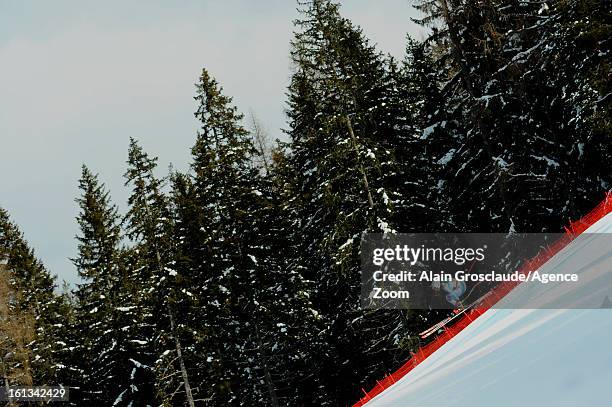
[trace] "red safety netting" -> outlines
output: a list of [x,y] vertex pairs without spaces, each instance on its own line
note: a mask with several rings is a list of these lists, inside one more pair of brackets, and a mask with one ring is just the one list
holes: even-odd
[[[363,388],[364,396],[352,407],[359,407],[363,406],[403,377],[470,324],[516,287],[521,282],[506,282],[501,284],[488,296],[480,304],[466,312],[453,326],[443,328],[444,332],[437,336],[433,341],[422,347],[402,366],[396,371],[386,376],[381,380],[377,382],[376,386],[367,392]],[[579,220],[570,223],[566,230],[565,236],[532,259],[526,262],[519,272],[526,273],[530,270],[534,270],[539,268],[574,239],[603,217],[612,212],[612,192],[608,192],[603,201],[588,214]]]

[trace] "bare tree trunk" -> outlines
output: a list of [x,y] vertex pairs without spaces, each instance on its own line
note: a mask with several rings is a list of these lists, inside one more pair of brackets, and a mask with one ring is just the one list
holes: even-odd
[[267,132],[266,131],[253,112],[251,110],[250,114],[253,140],[256,144],[256,148],[259,152],[261,156],[265,171],[269,173],[269,165],[268,158],[270,150],[269,145]]
[[470,77],[466,58],[454,23],[452,20],[451,14],[447,0],[440,0],[440,4],[443,11],[445,21],[448,28],[453,46],[454,53],[455,53],[462,72],[461,77],[465,86],[472,97],[474,97],[474,88]]
[[169,316],[170,320],[171,330],[174,341],[181,372],[182,377],[186,395],[188,403],[190,407],[195,407],[195,403],[193,397],[186,368],[183,357],[182,352],[182,348],[180,342],[176,333],[176,329],[174,320],[173,311],[170,305],[168,305]]
[[364,185],[365,191],[366,189],[368,199],[369,207],[371,208],[375,207],[370,189],[368,179],[363,165],[359,156],[359,152],[357,148],[357,140],[353,130],[352,123],[347,113],[345,116],[345,121],[347,125],[349,133],[351,137],[352,143],[353,148],[357,156],[358,165],[363,178]]
[[[195,404],[183,356],[182,349],[175,325],[174,316],[174,312],[170,304],[170,303],[167,304],[170,321],[171,334],[175,343],[175,348],[176,350],[184,386],[187,400],[190,407],[195,407]],[[164,267],[162,263],[160,251],[155,241],[155,249],[158,266],[160,273],[163,273]],[[148,212],[148,204],[146,206]]]
[[6,406],[16,406],[13,402],[9,397],[10,386],[9,381],[7,377],[7,371],[6,366],[3,360],[0,360],[0,364],[2,365],[2,371],[4,382],[4,384],[6,395],[8,399]]
[[[369,208],[372,209],[374,206],[373,198],[370,189],[366,172],[359,156],[358,146],[358,142],[353,129],[352,123],[346,109],[345,105],[346,101],[341,104],[341,110],[351,138],[353,149],[356,155],[357,164],[362,175],[363,180],[368,199]],[[335,55],[339,57],[338,53],[336,48],[332,44],[332,39],[330,33],[326,30],[323,31],[327,44],[333,51]],[[334,77],[334,79],[338,84],[341,83],[340,79],[333,68],[330,71]],[[357,106],[355,95],[351,89],[350,91],[353,101],[353,106]],[[343,72],[347,70],[344,65],[339,67]],[[337,59],[340,61],[340,58]]]
[[9,399],[9,394],[10,388],[8,379],[5,376],[4,380],[5,384],[5,389],[8,400],[6,406],[15,406],[15,404],[10,397]]

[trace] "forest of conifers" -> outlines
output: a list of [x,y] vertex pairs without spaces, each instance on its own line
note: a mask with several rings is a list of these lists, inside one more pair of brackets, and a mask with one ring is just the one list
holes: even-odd
[[270,143],[257,125],[251,127],[206,68],[197,80],[195,94],[200,131],[194,137],[190,171],[157,176],[156,159],[144,152],[135,136],[129,141],[124,185],[131,191],[126,213],[120,213],[95,172],[84,166],[79,180],[78,255],[72,260],[82,280],[74,287],[61,289],[5,211],[0,209],[0,368],[4,384],[69,385],[72,406],[347,406],[377,381],[401,365],[420,344],[417,333],[443,317],[440,313],[405,310],[362,310],[359,305],[360,284],[359,243],[363,232],[555,232],[593,207],[612,186],[612,94],[611,69],[612,12],[609,0],[422,0],[417,6],[428,37],[422,41],[407,37],[405,59],[397,61],[376,49],[357,26],[342,16],[340,7],[329,0],[314,0],[298,4],[300,14],[291,43],[291,80],[287,91],[285,141]]

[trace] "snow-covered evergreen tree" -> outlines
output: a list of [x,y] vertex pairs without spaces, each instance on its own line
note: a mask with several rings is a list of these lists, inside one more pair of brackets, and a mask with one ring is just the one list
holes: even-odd
[[119,218],[116,207],[111,203],[109,194],[93,173],[84,165],[79,185],[81,196],[76,200],[81,210],[77,219],[80,226],[78,256],[73,260],[83,281],[77,288],[77,319],[75,329],[81,333],[74,350],[79,356],[81,375],[79,382],[82,387],[75,397],[82,402],[105,405],[125,406],[134,404],[145,405],[151,402],[151,392],[146,388],[152,386],[151,367],[140,362],[148,356],[146,332],[142,325],[142,317],[139,306],[140,280],[129,256],[120,246],[122,238]]
[[6,213],[0,209],[0,351],[0,373],[6,384],[71,385],[71,404],[130,406],[150,405],[337,406],[351,403],[378,378],[403,364],[420,339],[415,334],[442,316],[433,311],[360,309],[360,239],[366,233],[485,231],[556,231],[594,206],[612,186],[610,139],[612,99],[610,44],[612,22],[609,1],[419,0],[416,7],[425,15],[417,21],[431,29],[429,38],[419,42],[409,38],[404,62],[380,54],[332,0],[299,1],[300,14],[291,43],[292,76],[288,92],[288,140],[271,149],[263,142],[261,125],[253,117],[253,135],[243,126],[243,117],[206,69],[196,85],[197,118],[201,127],[192,151],[192,171],[157,177],[157,158],[149,156],[134,139],[130,140],[126,185],[131,189],[126,216],[120,217],[104,185],[85,166],[80,179],[78,253],[74,261],[82,280],[73,293],[55,293],[55,282]]
[[241,124],[242,117],[214,79],[204,70],[197,85],[199,106],[196,116],[201,121],[201,129],[193,150],[193,182],[178,181],[184,193],[176,195],[183,198],[181,211],[193,209],[188,199],[190,192],[200,215],[190,220],[181,215],[183,230],[200,231],[188,235],[201,246],[193,248],[193,242],[184,242],[192,246],[187,256],[201,256],[202,260],[191,263],[198,268],[198,293],[204,313],[201,342],[197,344],[204,378],[201,387],[212,404],[268,405],[275,406],[299,403],[306,393],[300,393],[308,383],[313,383],[309,370],[314,341],[316,314],[310,307],[308,288],[300,273],[287,267],[283,253],[285,242],[277,212],[279,203],[271,182],[264,177],[263,170],[252,165],[257,154],[250,135]]
[[[441,179],[455,226],[461,230],[496,231],[556,231],[576,214],[570,208],[592,205],[610,185],[607,175],[588,162],[609,157],[608,143],[587,143],[586,139],[598,137],[586,123],[591,118],[601,117],[602,110],[597,101],[605,95],[605,85],[600,92],[571,91],[575,82],[570,77],[584,78],[585,71],[577,67],[583,63],[602,73],[606,44],[596,40],[591,44],[602,49],[594,53],[577,44],[575,36],[565,35],[563,27],[576,24],[582,16],[604,15],[602,5],[595,2],[574,1],[550,6],[536,2],[490,1],[478,3],[456,0],[421,1],[420,9],[429,15],[420,22],[433,25],[434,29],[430,41],[436,42],[438,71],[449,73],[443,89],[444,100],[434,119],[434,125],[441,123],[456,125],[436,139],[447,144],[447,152],[440,159],[444,165]],[[576,110],[564,101],[578,94],[590,108]],[[562,55],[582,54],[574,66],[568,65]],[[585,181],[594,193],[588,197],[583,193]],[[474,200],[479,205],[465,205],[466,200]],[[580,81],[586,89],[590,80]],[[602,27],[600,20],[591,27]],[[603,35],[594,28],[595,37]],[[584,132],[577,131],[576,125],[581,126]],[[564,75],[561,82],[554,78]]]
[[397,95],[397,80],[388,70],[388,63],[367,41],[360,30],[339,14],[338,5],[331,2],[315,0],[302,5],[302,18],[296,22],[297,31],[292,44],[292,57],[294,72],[289,90],[289,121],[290,151],[287,157],[293,178],[289,183],[292,191],[288,204],[295,215],[292,239],[300,244],[294,267],[304,269],[309,278],[316,282],[313,301],[327,323],[324,331],[326,347],[320,354],[321,380],[327,387],[322,391],[328,405],[337,405],[357,397],[364,377],[376,377],[396,367],[394,358],[408,352],[399,345],[415,321],[412,315],[406,312],[369,311],[361,309],[359,304],[360,282],[359,245],[364,232],[394,233],[394,206],[410,206],[400,194],[403,188],[395,150],[409,135],[408,112],[402,112],[403,106]]
[[147,333],[150,356],[146,361],[140,361],[141,364],[156,369],[157,394],[161,401],[170,405],[181,403],[194,406],[194,399],[188,374],[182,334],[186,331],[183,322],[191,316],[190,302],[180,290],[185,278],[185,269],[181,269],[181,274],[172,266],[176,264],[173,224],[170,201],[162,192],[163,182],[155,176],[154,171],[157,166],[157,158],[150,158],[135,140],[131,138],[129,148],[128,169],[125,175],[127,185],[133,188],[128,201],[129,209],[124,222],[128,236],[135,244],[130,250],[135,259],[140,278],[137,284],[142,308],[145,312],[145,325],[143,330]]
[[0,262],[6,273],[10,273],[6,281],[6,289],[17,293],[9,311],[18,315],[31,315],[33,334],[27,344],[27,349],[29,368],[28,374],[33,382],[41,384],[60,384],[69,373],[70,367],[68,360],[71,354],[66,338],[68,330],[67,324],[70,320],[70,309],[65,297],[54,292],[55,286],[55,280],[36,256],[17,227],[10,219],[8,213],[0,207]]

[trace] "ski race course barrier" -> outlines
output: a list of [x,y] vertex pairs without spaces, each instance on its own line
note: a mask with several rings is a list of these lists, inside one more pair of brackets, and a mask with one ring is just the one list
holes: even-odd
[[[461,317],[453,325],[441,327],[442,332],[429,343],[423,346],[403,365],[396,371],[377,381],[375,386],[368,391],[362,389],[364,396],[352,406],[359,407],[363,406],[401,379],[468,326],[514,289],[521,282],[505,282],[500,285],[477,305],[463,313]],[[580,219],[569,224],[563,237],[523,265],[519,271],[524,274],[531,270],[538,269],[576,238],[601,219],[612,212],[612,192],[608,192],[602,202],[589,213]]]

